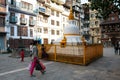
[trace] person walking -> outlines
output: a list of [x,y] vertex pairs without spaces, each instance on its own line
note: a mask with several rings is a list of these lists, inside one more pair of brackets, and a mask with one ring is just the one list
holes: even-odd
[[42,55],[42,59],[47,59],[48,58],[48,54],[46,53],[44,44],[43,43],[41,47]]
[[116,41],[114,47],[116,56],[118,53],[119,45],[118,41]]
[[43,62],[39,61],[38,54],[38,49],[36,45],[37,45],[37,42],[34,42],[33,45],[33,58],[31,63],[30,72],[30,76],[33,77],[34,75],[33,74],[35,67],[36,69],[37,64],[40,64],[41,68],[40,71],[43,75],[45,72],[45,67],[44,65],[44,70],[41,65],[42,63]]
[[38,60],[38,50],[36,44],[37,46],[37,42],[35,41],[34,40],[33,46],[33,50],[32,61],[30,70],[30,74],[31,78],[33,75],[34,77],[33,72],[36,65],[36,61]]
[[23,49],[21,49],[20,54],[21,58],[21,62],[24,62],[24,54],[25,54]]

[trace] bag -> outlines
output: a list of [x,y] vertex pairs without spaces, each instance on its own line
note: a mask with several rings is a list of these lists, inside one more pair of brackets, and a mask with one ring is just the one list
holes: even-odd
[[42,68],[38,60],[36,62],[35,70],[42,70]]
[[39,64],[41,65],[42,69],[43,70],[47,69],[46,68],[44,64],[40,61]]

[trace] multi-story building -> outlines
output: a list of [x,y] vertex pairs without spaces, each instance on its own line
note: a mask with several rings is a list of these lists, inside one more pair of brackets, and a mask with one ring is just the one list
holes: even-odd
[[92,43],[101,43],[101,32],[100,23],[100,19],[98,17],[97,19],[98,11],[94,10],[90,10],[90,31]]
[[102,43],[103,43],[105,47],[113,46],[118,39],[120,42],[120,14],[118,14],[117,12],[115,13],[110,14],[108,18],[105,20],[101,21],[100,27],[101,25],[102,39]]
[[48,44],[49,43],[50,33],[50,24],[49,26],[50,22],[49,18],[50,16],[50,11],[51,13],[50,8],[50,0],[37,0],[37,4],[36,8],[37,12],[37,23],[35,29],[35,38],[36,36],[35,40],[38,40],[40,44],[41,43]]
[[[97,12],[99,11],[93,10],[89,8],[89,17],[90,23],[89,21],[90,31],[91,39],[92,43],[101,43],[101,32],[100,23],[100,19],[98,17],[99,13]],[[88,4],[90,8],[91,6],[91,0],[88,0]]]
[[9,12],[7,18],[7,30],[9,33],[7,37],[8,37],[8,44],[9,44],[11,48],[24,47],[28,47],[31,42],[33,41],[34,29],[36,18],[36,13],[35,15],[34,10],[36,6],[36,4],[35,0],[27,1],[29,0],[8,0],[8,10]]
[[7,44],[5,43],[7,43],[7,39],[6,38],[7,32],[5,22],[6,19],[5,18],[7,14],[6,4],[6,0],[0,0],[0,51],[2,51],[6,49],[7,48]]
[[83,19],[84,23],[83,21],[84,26],[82,28],[82,34],[88,42],[89,40],[90,42],[90,38],[91,36],[89,32],[90,32],[90,15],[89,8],[90,8],[88,3],[84,3],[86,4],[83,4],[84,16],[84,21]]

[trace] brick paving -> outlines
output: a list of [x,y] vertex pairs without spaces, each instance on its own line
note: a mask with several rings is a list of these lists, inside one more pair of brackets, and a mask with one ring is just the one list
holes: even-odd
[[84,66],[69,64],[57,62],[47,61],[42,61],[46,66],[46,72],[43,76],[39,71],[34,71],[34,73],[35,77],[30,77],[29,74],[29,70],[28,72],[27,67],[30,61],[30,58],[28,57],[25,58],[25,62],[20,62],[20,59],[18,58],[14,58],[10,57],[9,58],[10,54],[0,54],[0,80],[120,80],[120,55],[115,55],[114,53],[114,49],[112,48],[104,48],[104,56],[101,58],[92,63],[87,66]]

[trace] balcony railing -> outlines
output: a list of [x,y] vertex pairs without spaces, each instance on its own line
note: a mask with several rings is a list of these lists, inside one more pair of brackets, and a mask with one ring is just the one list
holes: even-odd
[[8,22],[13,23],[17,23],[17,21],[18,21],[16,16],[10,16],[10,21]]
[[27,23],[27,19],[25,18],[20,18],[20,24],[26,25]]
[[35,24],[35,20],[29,20],[29,24],[30,26],[34,26]]
[[45,13],[46,9],[45,7],[39,7],[39,13]]

